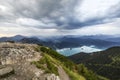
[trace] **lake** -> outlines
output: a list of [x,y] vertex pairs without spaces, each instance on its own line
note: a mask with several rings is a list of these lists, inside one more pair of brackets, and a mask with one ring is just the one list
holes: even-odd
[[104,49],[99,49],[92,45],[93,46],[85,46],[72,48],[68,48],[58,49],[56,51],[65,56],[69,56],[74,54],[82,52],[89,53],[93,52],[102,51]]

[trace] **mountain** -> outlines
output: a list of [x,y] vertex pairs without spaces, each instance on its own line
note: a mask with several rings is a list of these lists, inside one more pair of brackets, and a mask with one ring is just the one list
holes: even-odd
[[83,36],[79,37],[81,36],[68,36],[54,37],[46,38],[40,37],[42,38],[38,37],[27,37],[19,35],[15,35],[17,36],[9,37],[4,37],[0,38],[0,42],[9,41],[21,42],[26,43],[32,43],[41,44],[52,48],[56,50],[56,49],[71,48],[79,47],[84,46],[89,46],[93,45],[97,48],[104,49],[114,46],[119,46],[120,44],[120,42],[116,42],[104,39],[105,38],[101,39],[96,38],[98,37]]
[[15,35],[17,36],[9,37],[2,37],[0,38],[0,42],[10,41],[14,41],[17,42],[22,39],[26,37],[21,35]]
[[87,67],[95,72],[100,75],[104,76],[108,78],[110,78],[110,80],[119,80],[120,78],[119,73],[120,75],[120,47],[118,46],[116,47],[112,47],[103,51],[96,52],[92,53],[79,53],[68,57],[68,58],[78,64],[82,63],[86,65]]
[[[107,46],[107,48],[112,46],[119,45],[120,43],[109,41],[98,39],[87,38],[79,37],[63,37],[62,39],[61,37],[59,44],[58,42],[59,45],[62,44],[60,45],[65,44],[67,43],[68,44],[66,45],[71,44],[71,47],[79,46],[83,45],[82,46],[84,45],[89,46],[93,45],[99,48],[106,48]],[[59,46],[58,45],[58,47],[59,47]]]
[[35,44],[29,44],[17,43],[3,42],[5,43],[0,43],[0,76],[0,80],[109,80],[105,78],[94,73],[86,68],[83,64],[77,65],[68,59],[64,56],[59,54],[55,51],[48,47],[42,46]]
[[120,37],[117,37],[113,38],[108,38],[105,40],[109,41],[120,42]]
[[45,42],[35,37],[26,38],[28,37],[26,37],[21,39],[20,38],[19,42],[26,43],[39,44],[43,43]]

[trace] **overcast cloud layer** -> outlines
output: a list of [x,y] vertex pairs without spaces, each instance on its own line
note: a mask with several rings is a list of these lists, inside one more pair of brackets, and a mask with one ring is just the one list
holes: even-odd
[[0,0],[0,36],[10,36],[19,34],[29,36],[48,36],[75,35],[120,35],[120,0]]

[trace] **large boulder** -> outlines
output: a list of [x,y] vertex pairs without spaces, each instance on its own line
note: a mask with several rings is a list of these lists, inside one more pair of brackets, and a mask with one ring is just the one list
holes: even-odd
[[0,69],[0,78],[8,76],[14,73],[14,69],[12,67],[8,66],[2,66],[1,64]]
[[60,80],[60,78],[54,74],[50,74],[50,75],[46,77],[46,80]]

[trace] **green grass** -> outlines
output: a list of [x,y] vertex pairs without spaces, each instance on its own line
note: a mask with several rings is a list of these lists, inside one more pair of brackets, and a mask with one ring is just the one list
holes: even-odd
[[87,80],[85,78],[77,73],[74,72],[65,67],[63,67],[64,69],[71,79],[72,80]]
[[57,75],[60,75],[58,73],[58,69],[54,64],[53,62],[48,55],[45,54],[43,58],[42,56],[42,60],[41,58],[40,60],[36,62],[31,62],[37,66],[35,67],[45,70],[45,73],[53,73]]
[[[73,71],[74,67],[75,66],[73,62],[72,62],[62,55],[61,55],[55,51],[49,48],[45,47],[42,46],[42,47],[35,48],[36,51],[42,51],[43,53],[43,58],[42,58],[38,61],[33,63],[39,68],[45,70],[45,72],[52,73],[56,73],[54,74],[58,75],[58,70],[56,66],[62,66],[65,71],[71,79],[72,80],[84,80],[86,79],[82,76],[81,76],[77,73]],[[47,67],[43,66],[44,65],[45,65],[46,63]]]
[[43,58],[39,60],[41,61],[39,61],[35,63],[37,67],[43,69],[47,72],[51,73],[55,73],[56,75],[60,75],[58,74],[58,70],[57,66],[62,66],[62,67],[71,79],[72,80],[108,80],[103,77],[101,77],[97,75],[90,70],[87,69],[83,64],[77,65],[71,61],[69,60],[64,56],[51,49],[47,47],[41,46],[40,46],[36,48],[36,51],[41,52],[42,50],[43,54],[42,53],[43,57]]
[[79,69],[77,69],[79,74],[83,75],[87,80],[108,80],[108,79],[103,77],[96,74],[92,71],[90,70],[82,64],[80,64],[76,67]]
[[63,62],[61,63],[65,65],[63,66],[67,66],[66,67],[72,70],[73,68],[74,70],[74,66],[75,64],[71,61],[69,60],[64,56],[53,50],[47,47],[42,46],[41,48],[40,46],[40,50],[43,52],[47,54],[53,58],[61,62]]

